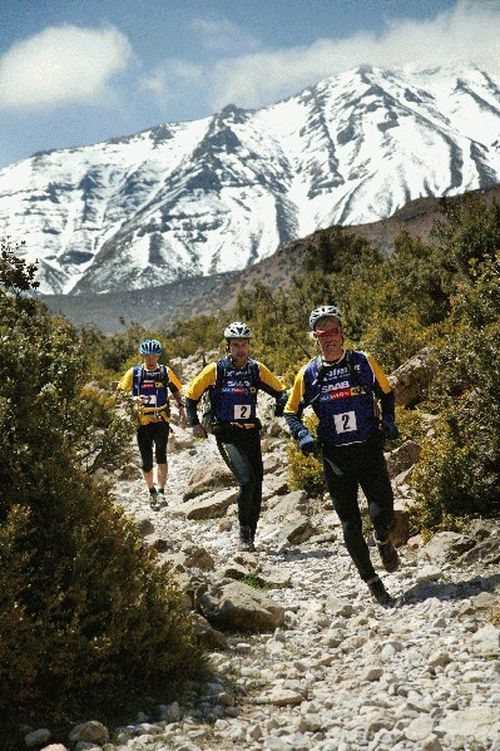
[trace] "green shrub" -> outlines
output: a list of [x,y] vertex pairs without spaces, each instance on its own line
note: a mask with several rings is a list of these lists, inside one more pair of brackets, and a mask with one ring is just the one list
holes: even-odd
[[135,524],[113,505],[105,485],[96,481],[94,471],[112,466],[111,449],[118,451],[129,440],[128,425],[114,411],[112,398],[90,386],[79,336],[67,321],[49,315],[43,305],[18,293],[10,286],[8,265],[12,264],[17,286],[22,286],[22,264],[5,250],[0,269],[0,533],[0,715],[10,723],[3,736],[12,739],[12,749],[21,747],[16,732],[21,722],[34,726],[42,721],[54,727],[84,716],[115,717],[138,701],[173,699],[176,687],[187,679],[201,675],[205,669],[181,595],[167,571],[158,569],[154,552],[143,543]]
[[[298,447],[297,441],[292,440],[287,447],[288,459],[288,479],[289,485],[292,490],[302,489],[311,497],[319,497],[324,493],[325,487],[322,464],[315,456],[304,456]],[[304,424],[313,435],[316,435],[317,419],[315,415],[307,415],[304,419]]]

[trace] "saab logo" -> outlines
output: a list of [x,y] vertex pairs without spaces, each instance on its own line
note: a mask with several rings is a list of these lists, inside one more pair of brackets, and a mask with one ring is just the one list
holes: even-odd
[[337,390],[346,389],[344,388],[349,388],[349,384],[350,385],[348,380],[346,380],[332,385],[332,389]]
[[337,391],[332,391],[330,395],[331,400],[332,399],[336,399],[347,398],[351,396],[352,395],[352,391],[349,387],[349,389],[345,389]]

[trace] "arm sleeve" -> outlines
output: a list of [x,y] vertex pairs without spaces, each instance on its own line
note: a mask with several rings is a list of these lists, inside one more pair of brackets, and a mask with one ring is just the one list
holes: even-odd
[[260,383],[259,382],[259,387],[267,393],[274,397],[278,401],[284,401],[287,397],[287,393],[283,382],[270,371],[264,364],[258,362]]
[[169,387],[173,394],[182,390],[182,384],[176,374],[172,371],[170,367],[167,366],[167,372],[169,383]]
[[186,391],[185,399],[187,422],[190,427],[199,424],[199,420],[196,407],[199,400],[205,391],[216,383],[217,366],[215,362],[207,365],[189,384]]
[[304,393],[304,383],[303,379],[304,373],[304,368],[302,368],[297,375],[294,382],[293,387],[284,410],[284,416],[291,434],[296,439],[298,432],[304,428],[301,417],[302,411],[302,401]]
[[117,386],[117,390],[128,392],[132,392],[133,382],[133,368],[130,368],[122,377],[119,382]]
[[374,387],[377,398],[379,398],[380,402],[382,417],[389,415],[394,419],[395,413],[395,397],[394,392],[386,376],[377,362],[370,354],[366,353],[366,356],[375,376],[375,382]]

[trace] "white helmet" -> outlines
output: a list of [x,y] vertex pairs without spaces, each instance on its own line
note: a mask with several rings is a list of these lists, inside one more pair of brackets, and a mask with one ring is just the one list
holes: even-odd
[[322,319],[327,317],[331,317],[336,318],[340,323],[342,319],[341,313],[339,309],[336,305],[324,305],[314,309],[311,313],[309,317],[309,325],[311,330],[314,331],[318,322]]
[[240,321],[236,321],[231,323],[225,328],[224,332],[224,336],[226,339],[239,338],[250,339],[252,335],[250,328],[244,323]]

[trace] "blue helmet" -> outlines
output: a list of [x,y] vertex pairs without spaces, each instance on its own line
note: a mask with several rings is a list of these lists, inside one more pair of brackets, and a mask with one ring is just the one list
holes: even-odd
[[160,355],[162,352],[162,347],[160,342],[156,339],[145,339],[140,345],[139,351],[143,355]]

